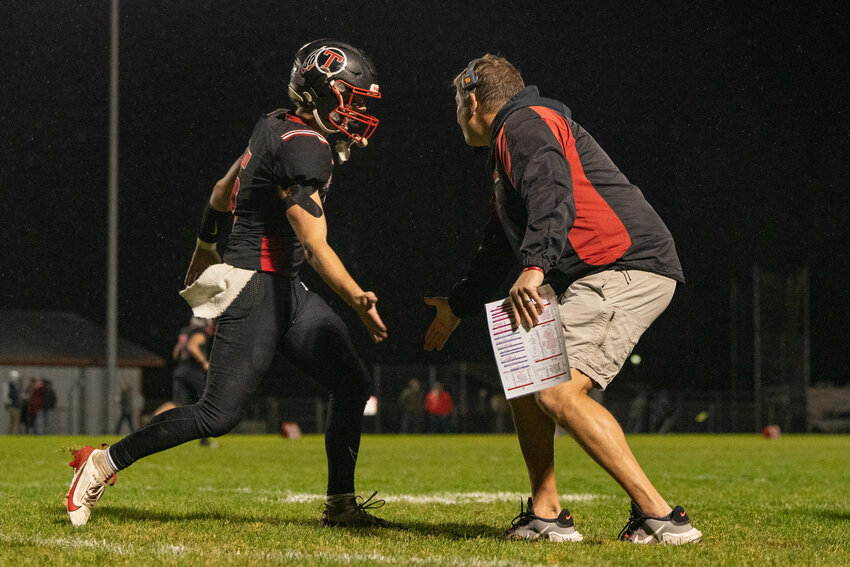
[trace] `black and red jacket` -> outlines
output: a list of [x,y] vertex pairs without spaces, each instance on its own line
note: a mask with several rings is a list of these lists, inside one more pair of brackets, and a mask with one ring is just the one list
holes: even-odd
[[449,299],[453,312],[461,318],[482,308],[519,260],[520,267],[537,266],[544,270],[546,280],[559,295],[574,281],[589,274],[613,268],[641,270],[666,276],[683,283],[684,277],[671,234],[639,189],[628,181],[590,134],[572,120],[569,108],[557,101],[540,97],[537,87],[528,86],[502,107],[494,119],[487,173],[493,180],[492,212],[483,243],[473,260],[466,276],[454,288]]

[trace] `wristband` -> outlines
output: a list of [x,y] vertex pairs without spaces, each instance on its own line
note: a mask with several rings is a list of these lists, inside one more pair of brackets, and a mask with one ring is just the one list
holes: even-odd
[[198,233],[198,239],[202,242],[216,244],[220,230],[225,226],[225,222],[230,213],[216,210],[207,202],[203,215],[200,227]]
[[543,274],[545,273],[543,269],[537,266],[530,266],[526,267],[521,271],[526,272],[524,271],[534,270],[538,271]]

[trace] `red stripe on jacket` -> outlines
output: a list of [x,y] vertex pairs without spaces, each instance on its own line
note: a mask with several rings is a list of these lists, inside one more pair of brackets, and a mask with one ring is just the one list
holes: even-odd
[[[512,184],[511,163],[511,158],[508,150],[507,143],[505,138],[504,125],[503,125],[497,138],[496,144],[497,156],[509,180]],[[495,172],[499,172],[497,168]]]
[[560,144],[570,168],[576,212],[576,218],[572,228],[568,231],[568,239],[581,260],[590,265],[603,265],[612,263],[621,257],[631,245],[631,239],[626,228],[621,220],[596,189],[585,173],[576,146],[576,140],[568,123],[565,118],[553,110],[542,106],[528,107],[536,112],[547,125]]

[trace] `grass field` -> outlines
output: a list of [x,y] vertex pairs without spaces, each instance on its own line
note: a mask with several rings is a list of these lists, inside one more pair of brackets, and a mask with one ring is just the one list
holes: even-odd
[[86,527],[72,528],[61,503],[72,474],[64,448],[96,440],[70,437],[0,437],[0,494],[5,507],[0,517],[0,565],[338,565],[447,565],[452,566],[591,565],[850,565],[850,436],[786,436],[774,441],[755,436],[630,436],[631,445],[650,476],[670,503],[681,503],[705,537],[701,544],[685,546],[636,546],[615,541],[628,516],[628,498],[569,438],[556,438],[556,461],[562,501],[573,513],[584,543],[508,542],[495,539],[519,511],[520,498],[528,494],[527,480],[516,440],[511,436],[364,436],[358,468],[358,490],[366,497],[375,489],[387,502],[378,515],[408,525],[407,531],[320,529],[318,523],[326,476],[322,437],[310,436],[294,441],[271,436],[225,436],[216,450],[193,443],[147,458],[120,474],[115,488],[108,488]]

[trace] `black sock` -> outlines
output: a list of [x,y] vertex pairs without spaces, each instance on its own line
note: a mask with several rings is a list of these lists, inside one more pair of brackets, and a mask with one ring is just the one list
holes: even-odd
[[365,403],[354,399],[332,399],[329,405],[328,422],[325,437],[325,445],[328,462],[328,487],[327,494],[332,495],[354,493],[354,479],[357,456],[359,449]]

